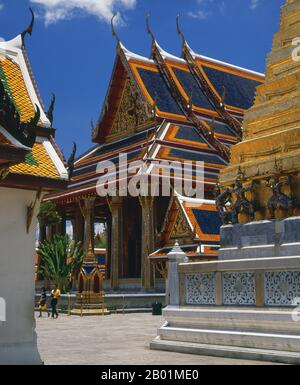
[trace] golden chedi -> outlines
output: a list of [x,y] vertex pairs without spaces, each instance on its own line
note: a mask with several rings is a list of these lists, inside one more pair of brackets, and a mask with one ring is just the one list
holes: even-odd
[[297,216],[299,192],[298,185],[300,166],[300,89],[299,85],[300,62],[292,60],[293,40],[300,31],[300,0],[288,0],[283,8],[280,32],[276,34],[272,51],[268,58],[266,84],[258,87],[255,105],[246,114],[244,141],[233,147],[231,164],[221,173],[221,183],[216,190],[216,203],[224,223],[221,229],[221,244],[218,261],[177,263],[177,275],[169,276],[169,287],[178,293],[178,299],[164,309],[165,324],[159,329],[158,336],[151,344],[151,348],[164,350],[216,356],[260,360],[293,364],[300,364],[300,340],[299,317],[300,289],[300,216]]
[[[229,167],[221,171],[220,182],[222,191],[226,188],[231,189],[233,202],[237,200],[236,187],[237,181],[241,181],[244,187],[246,199],[254,206],[256,220],[292,217],[299,214],[300,182],[300,56],[298,56],[300,40],[300,0],[288,0],[286,4],[282,9],[280,29],[274,38],[272,50],[267,59],[266,80],[264,84],[258,87],[254,106],[246,112],[243,128],[243,141],[232,148],[231,161]],[[243,223],[251,221],[251,212],[244,206],[238,208],[238,222]]]

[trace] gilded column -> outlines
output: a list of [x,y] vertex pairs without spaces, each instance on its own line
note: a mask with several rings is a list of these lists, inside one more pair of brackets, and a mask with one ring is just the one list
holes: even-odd
[[[93,247],[94,243],[94,213],[95,197],[92,196],[90,197],[85,198],[83,203],[84,204],[80,203],[80,207],[82,215],[84,219],[84,249],[86,253],[89,249],[90,243]],[[87,252],[86,255],[88,254]]]
[[149,255],[154,251],[154,207],[153,209],[154,198],[150,196],[141,196],[139,199],[142,209],[142,238],[141,269],[142,289],[148,290],[154,287],[153,272],[153,268],[151,264],[149,259]]
[[110,270],[111,288],[116,291],[119,287],[120,270],[121,266],[122,250],[122,220],[123,212],[122,208],[123,202],[122,198],[117,196],[118,197],[109,197],[109,205],[111,213],[112,220],[111,221],[111,253]]

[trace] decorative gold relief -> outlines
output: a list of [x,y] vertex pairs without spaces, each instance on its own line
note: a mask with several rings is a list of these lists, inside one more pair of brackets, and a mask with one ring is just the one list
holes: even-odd
[[167,279],[168,275],[168,271],[166,262],[158,262],[154,263],[154,265],[156,269],[161,276],[162,278]]
[[173,239],[189,237],[191,236],[191,232],[186,220],[181,210],[179,210],[177,217],[170,236],[170,239]]
[[127,79],[124,90],[117,114],[113,125],[111,134],[121,134],[125,132],[130,133],[136,131],[139,126],[144,125],[150,121],[149,113],[146,105],[135,88],[131,80]]

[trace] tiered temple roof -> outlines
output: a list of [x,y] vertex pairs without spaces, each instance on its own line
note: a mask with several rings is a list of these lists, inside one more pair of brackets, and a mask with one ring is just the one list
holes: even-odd
[[[65,187],[68,178],[68,174],[64,165],[64,159],[55,143],[54,138],[55,131],[52,127],[51,119],[45,110],[37,87],[25,48],[24,40],[26,33],[31,33],[32,25],[29,30],[9,41],[0,41],[0,127],[1,167],[6,169],[6,177],[0,185],[26,187],[43,187],[49,190]],[[5,158],[5,152],[16,155],[12,157]]]
[[219,215],[216,208],[215,201],[211,200],[203,199],[186,198],[175,193],[174,197],[170,202],[161,232],[158,234],[159,242],[162,247],[149,256],[154,261],[162,261],[167,259],[167,255],[173,247],[175,242],[179,242],[182,248],[190,259],[197,259],[201,253],[201,259],[211,260],[216,258],[218,252],[220,240],[220,228],[221,224]]
[[49,197],[59,202],[67,202],[89,193],[95,193],[99,175],[95,172],[99,161],[110,160],[117,163],[119,152],[127,153],[129,162],[137,160],[161,160],[177,160],[204,161],[206,188],[210,188],[215,184],[219,170],[227,165],[228,158],[226,149],[241,140],[243,112],[253,104],[256,86],[264,81],[264,75],[259,73],[195,54],[184,42],[183,59],[167,53],[154,40],[152,44],[152,58],[143,57],[130,52],[118,40],[117,55],[107,94],[97,126],[93,130],[93,141],[97,145],[77,159],[72,180],[67,190]]
[[[117,54],[111,79],[98,123],[93,129],[93,141],[96,145],[77,159],[72,179],[66,190],[51,195],[47,198],[61,205],[75,202],[89,195],[96,195],[96,186],[100,176],[97,172],[97,165],[104,161],[110,161],[116,165],[119,161],[119,153],[125,153],[129,164],[137,160],[143,161],[141,167],[131,174],[124,176],[123,164],[118,164],[117,168],[119,181],[124,177],[129,179],[138,173],[153,173],[152,167],[153,161],[177,161],[204,162],[204,180],[205,198],[203,202],[194,201],[192,209],[183,197],[175,196],[169,207],[164,226],[159,235],[162,249],[151,255],[152,259],[165,257],[169,248],[178,237],[186,247],[190,246],[189,254],[197,256],[206,254],[208,259],[216,258],[219,242],[220,219],[213,200],[213,190],[218,178],[219,171],[228,165],[230,148],[242,139],[242,124],[244,111],[252,105],[256,87],[264,81],[265,75],[199,55],[193,52],[180,32],[183,39],[182,59],[166,52],[159,46],[150,30],[152,38],[152,55],[150,59],[133,53],[127,50],[117,37]],[[159,174],[161,178],[170,171],[166,165]],[[198,170],[192,169],[190,176],[194,182]],[[107,204],[106,198],[102,197],[103,204]],[[178,170],[173,170],[174,179]],[[115,172],[108,167],[107,172]],[[185,228],[186,234],[181,233]]]

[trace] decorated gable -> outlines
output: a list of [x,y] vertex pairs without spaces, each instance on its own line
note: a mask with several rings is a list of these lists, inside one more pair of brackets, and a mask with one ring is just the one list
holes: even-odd
[[130,79],[127,79],[125,85],[124,89],[123,94],[120,101],[117,113],[112,126],[111,134],[114,138],[117,136],[122,136],[130,134],[149,126],[151,123],[149,116],[149,112],[146,105],[142,99],[136,88]]

